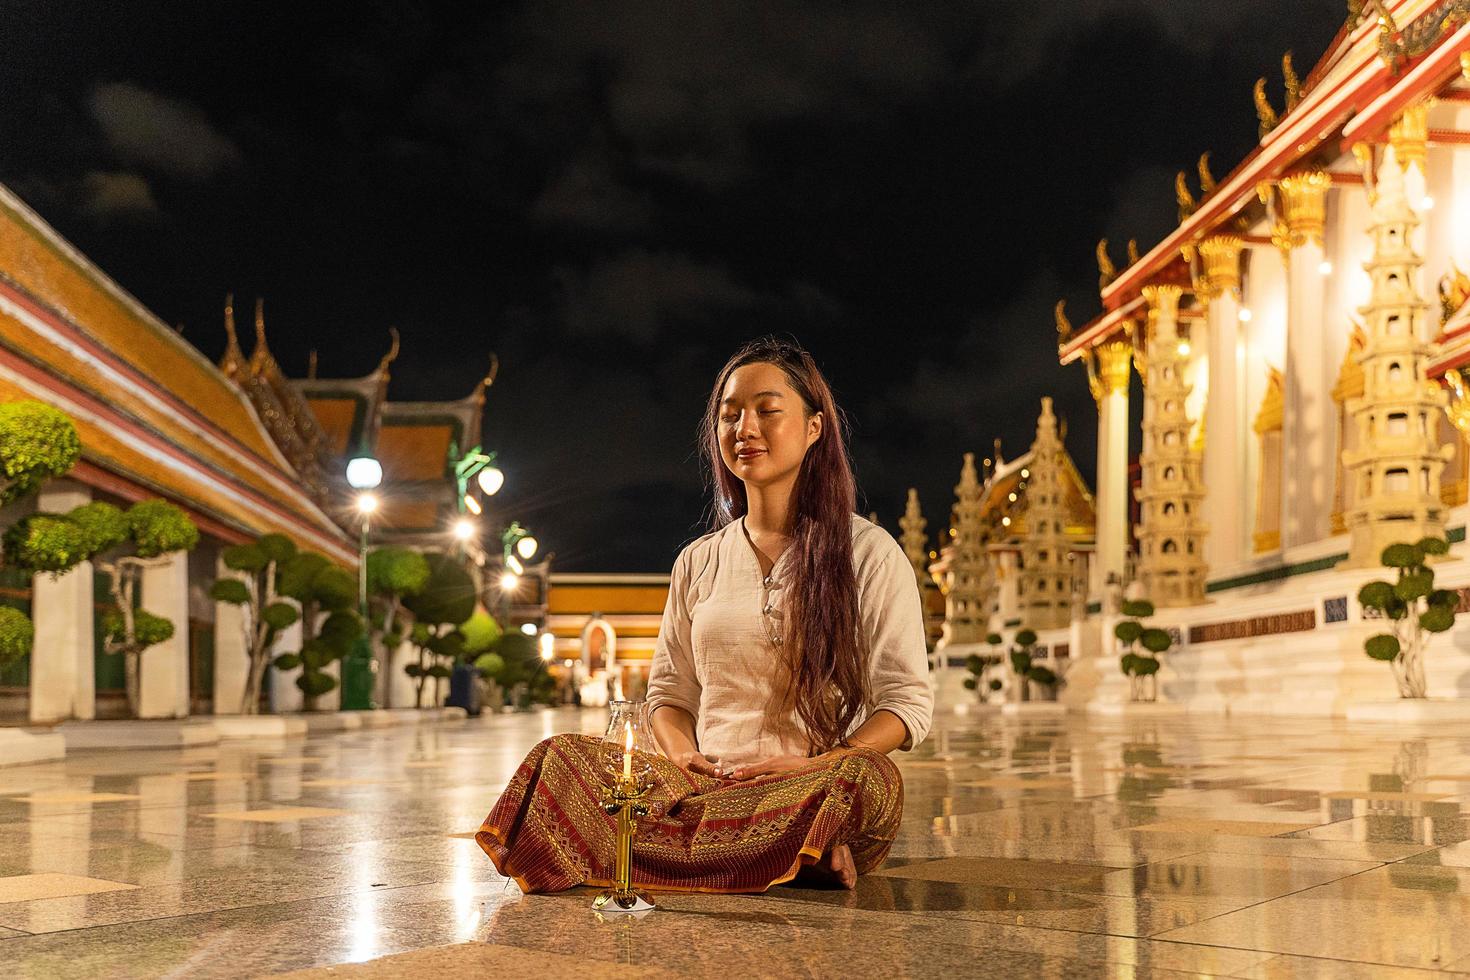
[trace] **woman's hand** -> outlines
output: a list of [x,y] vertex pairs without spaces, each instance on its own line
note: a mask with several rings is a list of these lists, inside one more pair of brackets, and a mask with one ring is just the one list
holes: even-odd
[[716,765],[697,750],[691,750],[674,754],[670,759],[677,765],[689,773],[716,778],[721,778],[721,774]]
[[828,753],[815,757],[788,755],[775,756],[737,766],[727,774],[729,778],[737,780],[747,780],[760,776],[787,772],[826,761],[833,753]]

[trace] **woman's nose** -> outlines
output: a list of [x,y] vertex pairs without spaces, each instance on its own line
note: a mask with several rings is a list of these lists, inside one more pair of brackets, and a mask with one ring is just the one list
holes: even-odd
[[736,428],[736,434],[738,439],[744,439],[751,436],[757,436],[759,432],[755,424],[756,421],[755,412],[742,412]]

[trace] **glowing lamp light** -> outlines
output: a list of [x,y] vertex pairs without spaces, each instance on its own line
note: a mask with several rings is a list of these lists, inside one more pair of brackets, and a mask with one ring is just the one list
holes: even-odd
[[1024,479],[1029,477],[1029,470],[1023,468],[1020,475]]
[[454,523],[452,530],[454,538],[461,542],[466,542],[472,539],[476,535],[477,529],[475,522],[467,519],[461,518]]
[[503,471],[492,465],[488,465],[479,471],[477,478],[480,487],[487,496],[493,496],[502,488],[505,478]]
[[549,661],[554,658],[554,636],[549,631],[541,634],[539,641],[540,650],[540,654],[543,660]]
[[349,484],[354,490],[370,490],[379,486],[382,482],[383,472],[381,465],[376,459],[370,456],[362,456],[351,459],[348,463],[346,469],[346,477]]
[[379,502],[377,497],[373,494],[364,492],[359,494],[356,499],[356,508],[359,513],[365,515],[369,515],[375,512],[378,508]]
[[1179,355],[1183,357],[1188,357],[1190,354],[1192,349],[1190,344],[1186,341],[1179,343],[1178,350]]
[[1333,271],[1332,261],[1324,259],[1319,263],[1318,270],[1321,275],[1326,276],[1331,275]]
[[531,535],[526,535],[516,542],[515,550],[523,560],[530,560],[535,554],[538,548],[539,544],[536,538]]
[[518,576],[513,573],[507,572],[500,577],[499,584],[503,592],[514,592],[519,585],[520,580]]
[[1003,526],[1009,527],[1011,523],[1011,517],[1007,516],[1003,517],[1001,522]]
[[536,624],[527,622],[521,625],[520,629],[522,633],[528,636],[535,636],[538,631]]
[[1420,206],[1421,210],[1432,210],[1435,204],[1433,196],[1425,195],[1420,202]]
[[524,566],[513,553],[506,558],[506,565],[513,574],[520,575],[524,573]]
[[1238,313],[1238,320],[1243,323],[1249,323],[1253,318],[1253,312],[1247,307],[1242,307]]
[[463,502],[467,511],[473,515],[478,516],[482,514],[483,508],[477,499],[470,494],[464,494]]
[[1012,492],[1008,494],[1008,499],[1011,503],[1017,501],[1018,497],[1017,493]]

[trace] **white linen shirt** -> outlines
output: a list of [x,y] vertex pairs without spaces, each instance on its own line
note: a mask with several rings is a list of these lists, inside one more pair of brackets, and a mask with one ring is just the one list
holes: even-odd
[[[792,587],[789,547],[766,577],[740,519],[689,544],[676,559],[649,677],[647,703],[649,713],[666,704],[681,708],[694,717],[699,751],[727,765],[778,755],[808,755],[804,729],[794,714],[778,732],[767,722],[766,709],[789,692],[775,690],[782,676],[778,660],[787,595]],[[876,710],[889,710],[904,722],[908,734],[901,748],[909,750],[921,743],[931,727],[933,708],[920,597],[913,569],[899,545],[884,529],[859,516],[852,515],[853,554],[858,590],[860,651],[868,666],[873,704],[855,720],[854,731]]]

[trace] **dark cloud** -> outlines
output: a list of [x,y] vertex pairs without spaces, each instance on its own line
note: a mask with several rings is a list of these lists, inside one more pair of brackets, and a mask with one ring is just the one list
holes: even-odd
[[163,172],[201,181],[242,162],[241,154],[236,145],[213,127],[202,110],[186,101],[164,95],[128,82],[112,82],[96,85],[90,94],[89,107],[109,146],[125,161],[150,166]]
[[1062,296],[1079,324],[1097,309],[1094,242],[1107,235],[1120,262],[1129,236],[1146,248],[1174,222],[1172,175],[1209,149],[1222,176],[1255,142],[1250,85],[1292,47],[1303,75],[1344,19],[1341,1],[1090,0],[893,3],[889,0],[599,4],[576,0],[530,0],[482,7],[387,0],[369,5],[92,5],[80,20],[59,4],[22,3],[0,75],[0,176],[127,287],[211,354],[219,353],[219,301],[225,290],[268,297],[275,353],[298,373],[315,347],[327,373],[352,377],[372,369],[389,323],[404,333],[392,394],[405,400],[460,397],[496,349],[504,368],[487,401],[485,443],[499,450],[510,478],[497,506],[531,523],[564,569],[663,570],[703,513],[695,431],[714,372],[737,345],[765,331],[792,332],[817,354],[852,417],[853,453],[869,503],[891,525],[914,484],[937,531],[947,513],[962,451],[987,452],[998,435],[1012,454],[1029,444],[1041,395],[1055,394],[1083,472],[1091,468],[1093,411],[1080,368],[1056,365],[1051,307]]
[[101,219],[123,216],[136,216],[157,214],[158,207],[147,181],[136,173],[91,171],[82,176],[79,186],[78,208],[82,213]]

